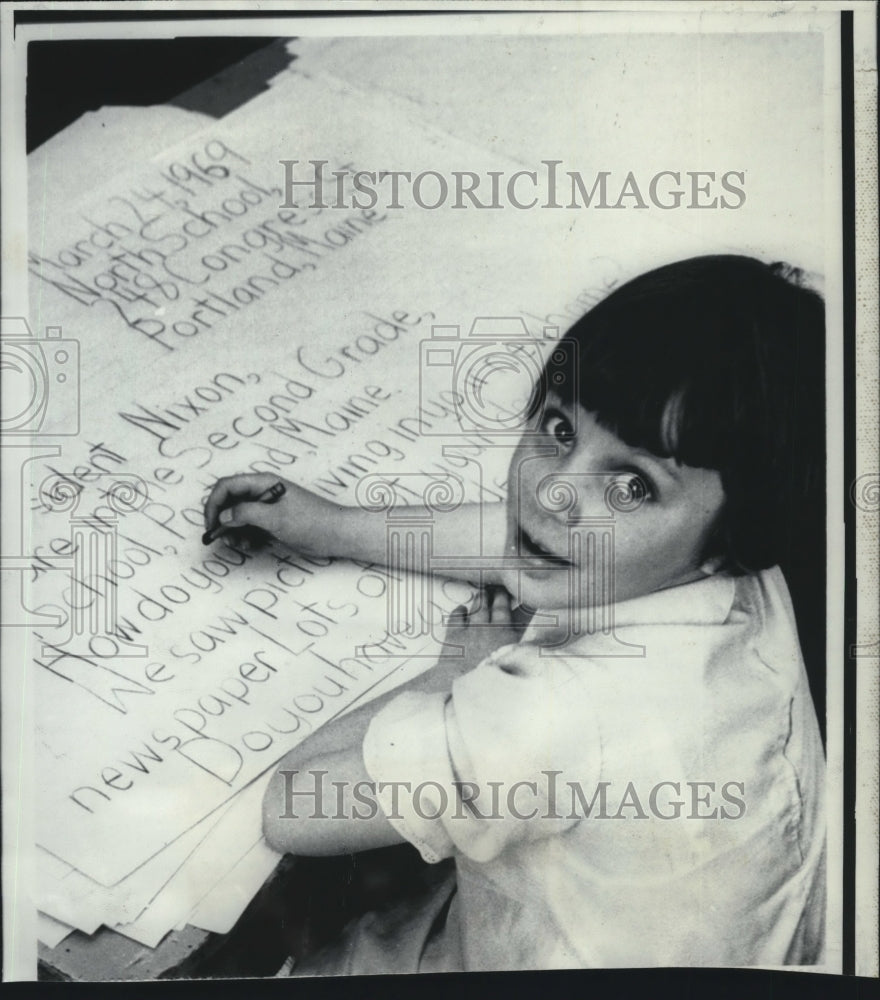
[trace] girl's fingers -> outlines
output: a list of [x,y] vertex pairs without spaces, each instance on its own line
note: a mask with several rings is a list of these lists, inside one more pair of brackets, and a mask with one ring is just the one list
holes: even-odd
[[492,592],[489,621],[493,624],[510,624],[512,620],[511,611],[511,597],[508,591],[502,587],[491,587]]
[[219,523],[220,512],[236,501],[251,499],[255,500],[278,479],[270,474],[244,474],[220,478],[212,489],[206,502],[204,510],[205,520],[205,528],[209,531]]
[[456,627],[463,625],[467,622],[468,616],[467,606],[463,605],[459,605],[450,613],[448,625]]
[[217,525],[203,534],[202,543],[209,546],[221,536],[245,548],[257,548],[269,541],[276,532],[276,525],[272,518],[273,512],[265,503],[247,502],[220,509]]
[[471,611],[469,615],[469,624],[476,625],[484,625],[490,623],[490,607],[491,597],[490,588],[485,588],[478,593],[476,600],[476,605]]
[[237,528],[249,526],[254,526],[266,530],[270,530],[274,512],[264,504],[253,502],[244,502],[222,510],[219,516],[219,523],[225,528]]

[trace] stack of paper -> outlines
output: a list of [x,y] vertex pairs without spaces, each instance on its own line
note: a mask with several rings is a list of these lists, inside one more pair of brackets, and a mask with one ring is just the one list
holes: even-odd
[[[228,932],[278,859],[261,839],[260,802],[269,771],[284,753],[330,719],[427,668],[438,650],[439,627],[404,636],[388,626],[389,593],[406,582],[374,566],[309,558],[277,544],[259,553],[221,542],[202,547],[201,504],[217,477],[243,471],[271,472],[342,506],[357,504],[356,484],[370,474],[396,481],[403,502],[415,502],[436,477],[458,477],[465,499],[501,503],[513,435],[493,437],[455,422],[453,366],[425,368],[422,357],[438,326],[460,327],[463,345],[474,318],[521,319],[533,339],[560,332],[616,283],[661,260],[723,250],[773,252],[777,244],[750,205],[715,215],[709,232],[701,212],[638,210],[633,196],[622,197],[621,211],[487,209],[454,195],[461,178],[502,179],[558,161],[567,199],[573,170],[588,180],[607,170],[619,196],[635,151],[594,137],[607,124],[589,80],[621,69],[614,37],[507,38],[302,41],[300,60],[264,93],[217,123],[173,113],[173,142],[163,144],[151,124],[139,143],[74,183],[61,167],[72,156],[100,161],[88,122],[35,152],[30,165],[30,323],[45,348],[45,328],[61,328],[51,349],[50,376],[79,354],[79,376],[53,386],[44,426],[63,446],[40,454],[27,467],[35,555],[27,599],[47,620],[30,635],[37,724],[36,867],[41,940],[52,947],[73,927],[90,934],[103,924],[151,947],[184,924]],[[722,72],[686,36],[633,40],[617,112],[629,112],[656,69],[651,53],[701,61],[702,87],[726,85],[731,66],[755,57],[727,43]],[[693,143],[693,163],[641,158],[644,177],[664,169],[736,169],[728,153],[754,143],[755,121],[727,123],[722,143],[693,101],[680,100]],[[474,594],[471,587],[436,585],[427,615],[434,620]],[[395,203],[381,174],[391,170],[425,177],[420,191],[404,185]],[[515,106],[490,82],[513,72],[527,101]],[[360,170],[373,176],[378,198],[357,197],[352,178]],[[481,555],[479,539],[466,539],[461,556]],[[317,160],[325,178],[321,194],[313,183]],[[485,77],[469,81],[465,69],[478,65]]]
[[[258,555],[228,547],[201,548],[199,514],[206,491],[218,476],[242,470],[270,470],[350,505],[356,479],[365,472],[409,475],[428,485],[443,442],[397,426],[418,420],[420,403],[433,404],[442,425],[442,382],[422,398],[411,376],[442,294],[423,278],[418,290],[399,230],[423,227],[426,249],[450,256],[430,216],[396,218],[385,212],[347,212],[341,220],[281,208],[279,160],[291,152],[276,130],[297,106],[299,127],[340,165],[382,119],[367,97],[333,82],[292,75],[244,111],[203,129],[102,188],[77,195],[35,156],[32,171],[32,327],[61,326],[61,349],[80,349],[79,433],[60,459],[33,464],[30,484],[36,551],[61,557],[35,564],[32,607],[52,608],[63,624],[33,631],[31,650],[37,670],[37,766],[48,779],[36,803],[39,933],[51,946],[73,927],[90,934],[104,924],[150,947],[184,923],[227,932],[278,859],[261,840],[260,802],[268,768],[300,739],[339,711],[430,665],[431,634],[387,644],[386,577],[368,567],[304,559],[279,547]],[[485,475],[504,456],[492,456],[465,484],[469,499],[503,496]],[[462,585],[436,594],[434,617],[472,595],[472,588]],[[115,549],[88,564],[87,546],[111,524]],[[362,107],[356,128],[338,116],[335,135],[322,122],[356,101]],[[422,157],[443,151],[443,138],[425,130]],[[315,709],[321,682],[339,699]],[[112,602],[116,618],[109,630],[102,623]],[[347,677],[341,694],[330,683]],[[55,504],[72,493],[76,505]],[[248,224],[235,219],[246,205]]]
[[[91,116],[33,155],[31,163],[34,325],[62,325],[63,348],[75,337],[80,351],[80,435],[61,460],[43,466],[31,484],[35,530],[43,543],[74,530],[67,510],[59,519],[53,503],[67,485],[78,494],[77,516],[96,514],[113,522],[116,558],[84,569],[71,560],[64,596],[57,575],[35,583],[35,593],[48,593],[67,627],[35,631],[31,648],[40,671],[37,759],[49,779],[38,811],[37,894],[40,939],[53,947],[74,927],[90,934],[104,924],[150,947],[185,922],[216,932],[228,931],[279,859],[262,841],[260,805],[269,765],[306,733],[352,700],[373,695],[382,676],[425,668],[429,660],[374,656],[343,698],[313,719],[300,715],[265,753],[269,730],[249,731],[247,717],[283,699],[285,692],[256,686],[302,657],[304,674],[384,637],[384,607],[328,602],[361,620],[315,644],[330,607],[314,608],[314,597],[357,596],[356,582],[374,579],[353,567],[335,569],[228,550],[217,559],[201,547],[194,513],[214,478],[260,459],[294,479],[293,452],[281,436],[245,455],[214,470],[196,444],[165,450],[151,427],[181,430],[230,385],[260,383],[250,409],[286,388],[284,372],[306,374],[276,319],[270,334],[258,318],[242,325],[227,323],[229,343],[191,346],[180,334],[154,340],[140,332],[166,310],[153,304],[207,284],[176,269],[189,258],[168,248],[214,228],[222,230],[191,258],[210,268],[224,242],[221,212],[254,207],[250,236],[261,231],[273,244],[281,201],[277,159],[255,154],[235,115],[217,127],[172,110],[172,133],[191,137],[132,171],[107,141],[107,120],[99,122],[107,158],[128,177],[96,193],[59,168],[77,146],[94,148]],[[284,120],[291,101],[306,101],[318,112],[331,94],[291,76],[266,108],[248,105],[251,133]],[[70,579],[95,596],[92,605],[116,603],[118,627],[78,644]],[[195,732],[211,712],[223,712],[228,704],[240,713],[233,726],[254,750]],[[81,462],[135,490],[115,508],[104,506]],[[294,647],[271,607],[275,600],[286,617],[302,608],[296,646],[316,648],[311,655]],[[282,260],[287,244],[270,257],[262,243],[259,266],[286,277],[294,268]],[[187,599],[186,615],[165,630],[160,622],[168,597]],[[207,190],[234,169],[237,176],[212,216]],[[193,661],[207,660],[210,646],[224,648],[207,669],[182,674]],[[299,267],[325,255],[304,242]],[[170,487],[188,481],[174,506],[168,503]],[[240,293],[228,310],[259,304]],[[143,480],[145,465],[162,465],[167,471]],[[384,321],[362,315],[366,332]],[[234,422],[240,410],[227,406],[223,419]],[[300,312],[288,292],[287,316]],[[167,733],[154,725],[160,720],[177,725]],[[299,598],[285,608],[278,594]],[[153,112],[144,123],[155,137]],[[399,645],[415,652],[427,642]],[[157,787],[137,788],[155,775]],[[342,386],[344,404],[354,389]],[[171,639],[183,637],[186,654]],[[235,136],[228,146],[217,135]]]

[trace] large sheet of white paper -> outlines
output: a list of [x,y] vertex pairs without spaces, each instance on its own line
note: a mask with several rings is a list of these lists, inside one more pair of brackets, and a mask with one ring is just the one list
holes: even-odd
[[[30,483],[36,556],[30,606],[71,623],[69,643],[38,629],[33,636],[39,718],[38,764],[46,785],[37,807],[39,844],[105,886],[121,880],[243,787],[287,749],[433,640],[421,637],[387,646],[386,580],[370,568],[311,560],[277,549],[258,555],[220,543],[208,552],[200,543],[202,498],[217,476],[245,469],[274,470],[340,503],[353,503],[354,482],[365,473],[437,475],[442,441],[411,433],[423,406],[452,426],[447,372],[418,384],[419,350],[435,319],[453,322],[501,307],[511,314],[532,306],[534,333],[543,332],[543,311],[591,287],[598,296],[619,272],[603,255],[578,275],[548,271],[514,217],[458,214],[454,229],[429,212],[354,210],[342,218],[322,210],[281,209],[278,164],[296,139],[276,129],[296,105],[298,132],[321,135],[331,163],[376,162],[387,146],[374,98],[331,81],[296,76],[249,107],[72,207],[33,198],[32,305],[37,322],[50,311],[63,325],[62,351],[83,353],[76,459],[32,462]],[[399,121],[412,161],[454,167],[476,151],[410,122]],[[115,525],[116,551],[98,553],[88,517]],[[469,498],[502,499],[496,484],[467,475]],[[112,605],[117,621],[113,635],[81,636]],[[414,238],[438,268],[431,275],[406,249]],[[502,271],[507,292],[485,298],[484,280]],[[596,233],[559,231],[571,245],[595,246]],[[55,567],[72,570],[73,586],[58,587]],[[470,281],[445,279],[453,266]],[[500,448],[492,462],[501,471],[505,457]],[[536,232],[552,222],[535,215]],[[447,610],[461,597],[451,590]],[[343,115],[356,102],[358,117]]]

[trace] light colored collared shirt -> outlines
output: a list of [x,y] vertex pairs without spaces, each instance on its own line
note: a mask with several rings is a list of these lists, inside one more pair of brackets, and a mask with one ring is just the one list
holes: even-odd
[[364,741],[364,761],[388,820],[431,861],[454,856],[457,875],[421,913],[388,928],[374,922],[349,946],[346,971],[484,970],[614,966],[812,964],[822,959],[824,920],[824,757],[786,585],[779,569],[739,577],[723,574],[614,605],[614,636],[587,633],[571,639],[572,622],[563,616],[555,633],[533,619],[519,644],[503,646],[454,683],[451,695],[403,693],[375,717]]

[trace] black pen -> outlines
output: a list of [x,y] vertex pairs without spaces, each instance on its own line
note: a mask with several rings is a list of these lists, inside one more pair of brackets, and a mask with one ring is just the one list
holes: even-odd
[[[276,482],[257,497],[256,502],[267,504],[274,504],[285,494],[286,490],[285,485],[280,482]],[[225,525],[219,525],[203,533],[202,540],[203,545],[208,545],[212,543],[226,527]]]

